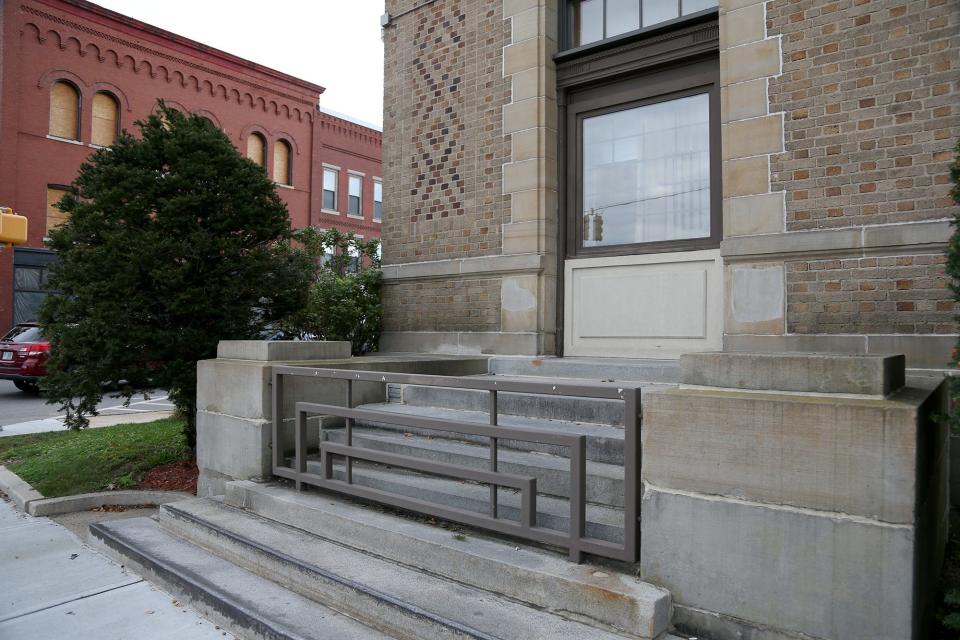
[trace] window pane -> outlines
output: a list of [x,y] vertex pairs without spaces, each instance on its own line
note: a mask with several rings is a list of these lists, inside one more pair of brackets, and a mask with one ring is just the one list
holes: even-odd
[[603,0],[579,0],[572,3],[574,47],[598,41],[603,39]]
[[382,203],[378,201],[374,201],[374,206],[373,219],[376,221],[382,221]]
[[382,218],[382,183],[379,181],[374,181],[374,206],[373,219],[379,222]]
[[42,302],[46,297],[47,293],[37,293],[15,292],[13,303],[13,323],[30,322],[37,320],[37,312]]
[[718,7],[718,0],[682,0],[682,11],[683,15],[687,15],[708,9]]
[[643,26],[646,27],[679,17],[679,0],[643,0],[642,8],[643,12]]
[[348,213],[352,215],[361,215],[362,182],[362,177],[353,175],[350,175],[348,185]]
[[583,121],[583,198],[582,215],[584,247],[605,246],[706,237],[710,237],[710,202],[709,95],[701,94],[588,118]]
[[323,191],[323,201],[322,208],[329,210],[336,210],[336,196],[335,192],[325,189]]
[[334,170],[328,169],[324,169],[324,179],[323,188],[335,192],[337,189],[337,180],[338,172]]
[[14,272],[14,288],[18,290],[30,290],[39,291],[42,287],[43,273],[44,269],[20,267],[17,267]]
[[638,29],[640,26],[640,0],[607,0],[606,17],[606,37],[609,38],[624,33]]

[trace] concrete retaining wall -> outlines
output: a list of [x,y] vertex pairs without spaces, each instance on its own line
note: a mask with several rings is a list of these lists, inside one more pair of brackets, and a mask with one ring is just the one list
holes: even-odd
[[[900,389],[885,397],[824,392],[824,379],[849,379],[858,362],[838,359],[836,372],[820,356],[791,356],[791,366],[802,369],[780,383],[790,389],[759,391],[740,388],[684,387],[688,380],[701,384],[705,377],[687,362],[682,368],[681,387],[643,395],[642,470],[643,484],[641,570],[643,578],[671,590],[677,610],[675,621],[683,631],[717,640],[749,637],[753,640],[811,637],[862,640],[924,638],[947,532],[948,430],[930,417],[944,410],[944,386]],[[711,354],[711,366],[735,370],[753,386],[764,377],[750,375],[751,362],[740,353],[735,363],[718,362],[726,354]],[[770,366],[769,358],[757,357],[755,374]],[[878,368],[878,361],[863,360],[864,371]],[[904,380],[902,372],[888,372],[888,380]],[[795,386],[806,378],[808,390]]]

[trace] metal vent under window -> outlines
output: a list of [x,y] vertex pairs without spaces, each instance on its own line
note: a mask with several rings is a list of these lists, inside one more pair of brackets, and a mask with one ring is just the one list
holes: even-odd
[[388,383],[386,386],[386,397],[388,403],[402,403],[402,385],[395,383]]

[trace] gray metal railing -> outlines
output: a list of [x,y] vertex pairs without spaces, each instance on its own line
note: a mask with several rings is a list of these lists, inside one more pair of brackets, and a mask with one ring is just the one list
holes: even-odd
[[[584,552],[635,563],[639,554],[640,464],[639,424],[640,420],[640,387],[605,383],[557,383],[477,376],[464,377],[288,366],[274,366],[273,375],[272,468],[276,476],[294,481],[298,491],[306,484],[437,517],[533,541],[568,548],[571,561],[582,562]],[[620,400],[624,402],[624,543],[620,544],[586,536],[586,436],[562,431],[547,432],[499,425],[497,404],[499,392]],[[490,425],[354,407],[354,382],[411,384],[488,391]],[[359,419],[419,429],[449,432],[489,438],[490,462],[486,470],[355,446],[353,442],[353,424]],[[498,471],[498,447],[501,439],[567,447],[570,462],[569,525],[567,533],[537,525],[537,478]],[[353,464],[357,460],[490,485],[489,514],[461,509],[353,483]],[[306,402],[295,402],[293,467],[288,464],[282,443],[284,378],[289,377],[337,380],[346,382],[343,406]],[[345,418],[345,444],[319,440],[320,474],[307,471],[307,415],[335,416]],[[498,517],[498,486],[520,491],[520,516],[517,521]],[[343,480],[334,477],[334,455],[344,458]]]

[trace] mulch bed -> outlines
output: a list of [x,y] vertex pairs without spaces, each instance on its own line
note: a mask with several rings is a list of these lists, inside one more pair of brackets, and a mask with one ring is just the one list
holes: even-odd
[[196,494],[197,487],[198,469],[195,459],[190,459],[159,466],[148,471],[141,482],[137,485],[138,489],[173,491],[181,491]]

